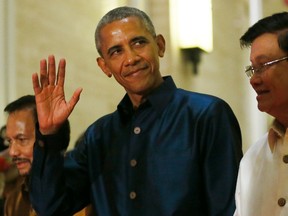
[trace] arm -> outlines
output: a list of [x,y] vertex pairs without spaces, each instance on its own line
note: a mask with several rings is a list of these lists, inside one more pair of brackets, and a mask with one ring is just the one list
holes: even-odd
[[210,106],[208,110],[207,109],[208,116],[205,121],[204,134],[205,140],[203,143],[204,165],[204,174],[206,193],[206,197],[208,202],[208,206],[210,210],[209,215],[232,215],[235,210],[235,193],[236,183],[239,166],[240,161],[242,157],[242,148],[240,127],[236,118],[230,107],[223,101],[218,101]]
[[[56,76],[55,56],[48,56],[48,66],[46,60],[40,60],[40,80],[37,73],[32,75],[33,86],[35,94],[38,119],[38,126],[36,130],[36,139],[34,149],[33,161],[30,176],[30,193],[32,205],[40,215],[69,215],[78,208],[75,203],[74,197],[80,198],[77,188],[72,188],[70,183],[77,180],[77,176],[69,176],[66,172],[64,161],[64,152],[68,145],[67,136],[67,131],[65,131],[65,123],[70,115],[79,99],[82,89],[80,88],[75,91],[70,101],[66,102],[64,92],[65,69],[66,63],[64,59],[61,59],[58,66],[58,71]],[[77,161],[73,161],[72,165],[77,164]],[[78,186],[81,187],[81,182]],[[77,170],[77,166],[74,168]]]
[[[86,206],[89,201],[89,186],[90,188],[89,178],[87,172],[87,165],[85,159],[77,157],[76,159],[75,154],[68,153],[65,157],[64,152],[69,143],[69,137],[66,131],[66,121],[56,134],[43,136],[37,129],[32,166],[29,182],[30,199],[33,207],[39,215],[43,216],[62,215],[71,215]],[[86,154],[85,144],[77,153],[81,155]]]

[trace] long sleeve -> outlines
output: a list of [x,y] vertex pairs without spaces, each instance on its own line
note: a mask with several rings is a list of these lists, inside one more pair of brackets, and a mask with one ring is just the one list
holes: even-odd
[[212,104],[211,106],[207,111],[208,118],[205,118],[205,126],[202,133],[204,137],[203,147],[204,173],[206,197],[210,210],[209,215],[233,215],[235,208],[235,192],[237,177],[240,161],[243,155],[242,153],[241,134],[239,125],[231,109],[223,102]]
[[[36,138],[36,142],[34,148],[34,153],[29,185],[30,185],[30,198],[34,208],[38,214],[42,216],[59,215],[71,215],[81,209],[87,204],[88,200],[87,196],[83,196],[83,191],[87,190],[87,180],[82,173],[83,169],[76,165],[73,157],[67,156],[64,164],[64,154],[69,142],[69,138],[65,129],[61,129],[58,134],[43,137],[37,129]],[[70,166],[74,167],[73,175],[79,175],[79,178],[76,177],[70,178]],[[77,197],[78,199],[74,201],[73,197]],[[78,183],[73,182],[76,178]],[[83,181],[79,181],[80,178]]]

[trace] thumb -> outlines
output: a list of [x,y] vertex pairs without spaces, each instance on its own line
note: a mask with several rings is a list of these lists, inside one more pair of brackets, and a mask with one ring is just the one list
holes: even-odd
[[70,110],[70,114],[78,102],[80,98],[80,95],[83,89],[81,88],[79,88],[75,90],[71,98],[68,103],[68,106]]

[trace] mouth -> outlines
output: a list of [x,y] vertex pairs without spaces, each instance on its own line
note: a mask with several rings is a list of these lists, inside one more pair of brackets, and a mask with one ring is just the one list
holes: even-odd
[[15,163],[15,164],[19,170],[26,166],[28,163],[27,161],[22,161],[24,162],[19,162]]
[[269,90],[256,90],[257,95],[259,96],[269,93]]
[[125,72],[124,75],[125,78],[131,76],[135,76],[142,72],[143,71],[149,67],[144,66],[144,67],[133,69],[130,71]]
[[23,159],[25,158],[21,159],[23,158],[19,159],[21,158],[13,158],[13,160],[12,158],[13,162],[17,167],[19,169],[23,168],[23,166],[25,166],[27,164],[31,164],[30,160],[28,159]]
[[141,71],[141,69],[137,69],[137,70],[130,71],[124,74],[124,77],[134,76],[135,75]]

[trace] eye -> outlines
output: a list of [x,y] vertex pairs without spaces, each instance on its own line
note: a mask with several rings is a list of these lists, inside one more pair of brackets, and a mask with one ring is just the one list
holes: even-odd
[[132,39],[131,44],[133,46],[136,48],[142,48],[146,44],[148,43],[148,39],[142,36],[138,36],[140,37],[136,37]]
[[108,54],[110,57],[115,55],[119,55],[122,51],[122,48],[120,46],[117,46],[110,48],[108,52]]
[[134,45],[139,47],[140,45],[140,47],[146,44],[148,42],[144,39],[139,39],[135,41],[134,44]]
[[121,49],[117,49],[113,50],[110,54],[111,56],[119,54],[121,51]]
[[15,140],[15,144],[16,143],[21,146],[25,146],[25,145],[29,144],[29,138],[20,136],[21,137],[17,137]]
[[23,138],[17,138],[17,141],[20,142],[24,142],[26,140]]

